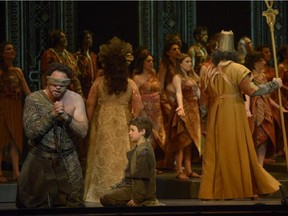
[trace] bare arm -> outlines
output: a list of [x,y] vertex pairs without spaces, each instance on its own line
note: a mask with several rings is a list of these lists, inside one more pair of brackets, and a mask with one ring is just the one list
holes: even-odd
[[100,81],[103,78],[101,77],[100,77],[96,79],[96,80],[93,84],[89,92],[86,104],[86,108],[88,120],[90,122],[92,118],[94,110],[97,104],[97,100],[98,96],[97,89],[99,85]]
[[187,53],[190,57],[192,61],[193,68],[195,68],[195,50],[193,46],[192,46],[188,49]]
[[[277,104],[270,96],[269,99],[271,106],[279,110],[280,110],[280,108],[279,104]],[[285,107],[282,107],[283,111],[283,112],[287,113],[288,112],[287,108],[286,110]]]
[[245,108],[247,117],[251,117],[252,115],[250,109],[250,96],[249,96],[245,94],[246,101],[245,102]]
[[181,78],[177,75],[176,75],[173,77],[172,84],[174,88],[176,93],[176,97],[178,106],[176,110],[179,116],[185,116],[185,114],[183,106],[183,100],[181,84]]
[[164,90],[165,80],[167,70],[164,65],[163,62],[160,62],[160,64],[158,74],[158,78],[160,82],[162,90],[163,88]]
[[131,84],[132,90],[131,102],[130,103],[131,108],[131,112],[134,118],[140,115],[142,110],[143,110],[143,106],[141,96],[138,88],[135,82],[134,81],[129,79]]
[[134,75],[133,80],[137,86],[138,88],[138,90],[141,85],[140,79],[138,75]]
[[269,98],[269,99],[271,106],[277,109],[279,109],[280,108],[278,104],[270,97]]
[[83,138],[86,136],[88,129],[88,121],[86,113],[85,106],[83,99],[79,94],[74,94],[74,92],[71,96],[73,97],[72,102],[75,107],[74,113],[71,116],[65,109],[65,111],[61,116],[66,122],[67,120],[68,125],[75,133]]
[[23,73],[21,69],[19,67],[17,71],[17,72],[19,76],[20,80],[20,85],[21,89],[24,93],[26,96],[30,94],[31,92],[26,81]]

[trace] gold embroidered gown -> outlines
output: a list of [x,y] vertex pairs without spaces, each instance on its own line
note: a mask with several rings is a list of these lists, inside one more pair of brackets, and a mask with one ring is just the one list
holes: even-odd
[[[110,187],[120,181],[123,177],[123,172],[127,164],[126,152],[130,150],[129,132],[128,121],[133,117],[139,115],[142,108],[142,104],[139,91],[134,81],[128,78],[128,87],[126,92],[118,95],[113,94],[109,95],[106,90],[104,79],[103,77],[99,77],[94,83],[91,89],[96,89],[97,94],[96,97],[97,102],[94,111],[90,124],[90,127],[88,136],[88,151],[84,185],[84,201],[89,202],[99,202],[100,197],[110,189]],[[89,103],[90,92],[89,94],[87,104]]]

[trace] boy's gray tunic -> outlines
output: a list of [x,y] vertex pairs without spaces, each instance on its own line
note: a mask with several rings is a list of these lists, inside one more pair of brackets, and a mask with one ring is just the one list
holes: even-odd
[[100,200],[102,205],[106,206],[121,205],[127,205],[128,201],[133,200],[138,204],[144,206],[148,206],[159,205],[158,201],[156,197],[156,165],[154,151],[150,143],[147,141],[140,145],[135,147],[127,153],[128,163],[125,170],[125,177],[120,183],[115,186],[103,196],[102,196]]
[[75,206],[82,206],[83,186],[83,178],[78,156],[75,150],[77,138],[65,123],[57,121],[50,113],[53,107],[53,103],[49,100],[44,92],[41,90],[32,94],[26,98],[24,109],[24,128],[25,134],[30,140],[32,146],[22,167],[18,181],[18,188],[16,202],[17,207],[22,208],[42,207],[62,205]]

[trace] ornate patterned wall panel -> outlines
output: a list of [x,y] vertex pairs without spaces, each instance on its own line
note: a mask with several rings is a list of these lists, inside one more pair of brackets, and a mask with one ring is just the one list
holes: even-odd
[[56,28],[62,29],[66,32],[68,41],[69,41],[68,48],[70,50],[74,50],[74,7],[73,1],[6,1],[6,14],[7,20],[6,31],[7,33],[6,38],[12,42],[16,48],[18,54],[15,63],[18,66],[23,69],[27,80],[32,91],[38,90],[40,87],[40,57],[47,44],[49,31]]
[[164,46],[164,38],[166,34],[173,33],[180,33],[183,40],[185,42],[188,44],[192,44],[192,33],[196,25],[196,1],[140,1],[139,4],[139,44],[148,47],[152,53],[156,58],[156,65],[161,57]]
[[[267,44],[271,44],[271,35],[269,26],[267,25],[266,18],[261,14],[268,9],[264,1],[252,1],[251,4],[252,11],[251,12],[252,15],[251,24],[252,39],[255,45]],[[275,1],[273,5],[273,9],[277,9],[279,13],[276,17],[276,21],[274,27],[274,32],[275,42],[276,48],[282,45],[287,43],[288,30],[287,27],[287,1]]]
[[5,14],[7,18],[6,21],[6,39],[14,44],[15,47],[18,52],[18,54],[15,60],[15,65],[22,67],[24,62],[23,58],[23,54],[22,56],[21,53],[23,49],[24,43],[23,44],[24,39],[23,28],[22,30],[23,24],[23,19],[20,18],[23,18],[23,4],[20,3],[16,1],[9,1],[11,2],[6,2],[6,14]]

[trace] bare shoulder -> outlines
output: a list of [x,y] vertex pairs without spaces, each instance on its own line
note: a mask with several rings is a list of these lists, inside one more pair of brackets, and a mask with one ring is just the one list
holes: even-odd
[[285,68],[283,63],[281,63],[278,65],[278,69],[284,69]]
[[21,68],[17,67],[13,67],[13,69],[17,74],[18,75],[23,76],[23,72]]
[[80,103],[78,102],[82,103],[83,101],[83,99],[81,95],[73,91],[69,90],[67,90],[66,94],[65,92],[65,97],[62,99],[66,102],[72,103],[76,104],[74,103]]
[[140,75],[138,74],[137,74],[133,76],[133,80],[136,82],[140,79]]
[[136,84],[138,87],[143,83],[142,80],[142,76],[140,75],[134,75],[133,80]]
[[135,81],[130,78],[128,78],[128,84],[132,85],[136,85]]
[[189,53],[193,53],[195,50],[195,46],[193,45],[189,47],[188,52]]
[[174,74],[173,76],[173,80],[178,81],[178,82],[181,81],[181,78],[179,74]]

